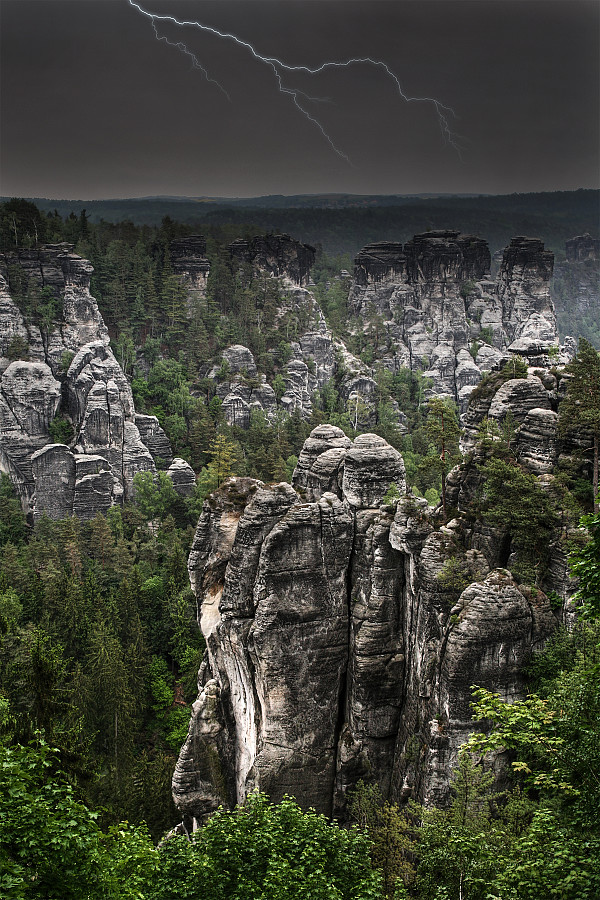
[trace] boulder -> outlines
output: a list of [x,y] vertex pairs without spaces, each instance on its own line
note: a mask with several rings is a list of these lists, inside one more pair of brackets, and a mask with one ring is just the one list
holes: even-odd
[[176,492],[182,497],[188,497],[193,494],[196,483],[196,476],[191,466],[184,460],[180,458],[175,458],[167,470],[167,474],[171,481]]

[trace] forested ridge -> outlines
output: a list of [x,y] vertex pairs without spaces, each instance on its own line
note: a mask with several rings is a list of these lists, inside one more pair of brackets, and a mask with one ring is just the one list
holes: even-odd
[[[544,575],[544,542],[551,529],[561,528],[578,582],[579,621],[568,630],[561,628],[530,667],[530,697],[511,704],[474,687],[474,717],[493,727],[490,734],[473,737],[453,777],[453,803],[444,811],[389,804],[372,785],[360,784],[349,803],[351,829],[301,811],[291,798],[276,806],[254,794],[242,809],[218,814],[192,837],[182,834],[156,845],[178,819],[170,797],[170,778],[188,723],[203,646],[185,562],[203,500],[231,474],[288,482],[305,439],[315,425],[330,421],[352,437],[366,429],[342,400],[335,378],[315,395],[311,419],[279,410],[273,420],[254,410],[247,430],[226,424],[209,370],[221,362],[222,349],[239,342],[247,345],[277,394],[293,340],[306,324],[296,310],[279,316],[279,283],[233,263],[226,249],[233,239],[258,233],[260,225],[221,224],[204,229],[211,268],[206,297],[192,306],[170,260],[169,244],[194,230],[165,217],[159,227],[89,221],[86,214],[46,214],[22,200],[0,207],[2,249],[20,246],[67,240],[95,266],[91,289],[110,331],[114,353],[132,384],[137,411],[156,414],[177,454],[189,461],[199,479],[193,496],[183,501],[165,474],[136,476],[137,500],[83,523],[76,519],[27,521],[7,476],[0,483],[0,682],[1,686],[0,893],[8,898],[292,898],[418,898],[474,900],[527,900],[542,897],[591,900],[600,894],[600,518],[593,502],[598,476],[587,447],[582,460],[566,459],[549,490],[543,490],[514,457],[510,420],[499,434],[490,422],[479,432],[479,467],[485,486],[472,505],[472,516],[490,525],[502,523],[522,546],[515,574],[537,591]],[[445,478],[459,458],[457,413],[448,401],[423,401],[427,381],[417,372],[378,370],[377,421],[367,426],[403,453],[410,487],[438,507],[440,524],[452,516],[445,504]],[[357,336],[349,321],[340,269],[350,267],[349,257],[320,254],[313,270],[314,289],[331,329],[367,361],[374,320]],[[597,439],[600,428],[599,354],[584,341],[568,373],[561,415],[565,431],[577,421]],[[30,321],[51,321],[53,298],[24,281],[15,265],[10,274],[12,295]],[[512,779],[498,792],[481,753],[504,746]],[[480,384],[479,395],[526,373],[519,361]],[[55,420],[55,440],[67,440],[68,420]],[[390,412],[394,400],[407,418],[406,432]],[[454,584],[465,577],[458,564],[442,575]],[[26,348],[14,346],[13,359],[26,357]]]
[[456,228],[464,232],[485,235],[493,252],[503,248],[515,234],[534,234],[540,236],[551,250],[563,254],[565,240],[587,231],[598,234],[598,192],[591,190],[524,194],[469,196],[405,197],[400,198],[327,196],[231,200],[152,198],[132,200],[90,201],[34,200],[42,211],[52,213],[56,207],[61,217],[78,216],[84,207],[95,224],[102,219],[112,222],[131,220],[139,224],[157,226],[165,215],[203,232],[206,228],[234,223],[241,227],[253,225],[264,231],[288,231],[303,241],[321,246],[331,255],[354,254],[367,243],[385,240],[408,240],[417,232],[427,229]]

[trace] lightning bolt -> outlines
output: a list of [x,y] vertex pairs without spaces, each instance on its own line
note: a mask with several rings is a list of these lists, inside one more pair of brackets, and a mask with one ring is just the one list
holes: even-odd
[[193,68],[199,69],[204,75],[207,81],[216,85],[223,93],[230,102],[231,100],[230,95],[220,83],[210,76],[205,67],[201,64],[196,56],[182,41],[176,42],[170,41],[166,36],[159,34],[156,24],[153,17],[152,25],[156,39],[164,42],[170,46],[174,47],[179,50],[191,59]]
[[304,73],[310,75],[317,75],[329,69],[346,68],[357,65],[367,65],[382,69],[395,85],[402,100],[408,103],[428,103],[434,107],[443,138],[461,156],[458,135],[450,128],[450,117],[456,118],[456,113],[451,107],[432,97],[413,97],[405,94],[398,77],[384,61],[368,57],[354,57],[339,61],[327,61],[318,66],[290,65],[276,57],[261,55],[253,45],[235,34],[221,31],[213,27],[194,20],[182,20],[170,15],[153,13],[144,8],[135,0],[128,0],[129,5],[151,21],[156,38],[178,49],[192,60],[193,67],[201,71],[209,82],[213,83],[230,99],[222,85],[211,77],[185,43],[170,41],[158,31],[157,22],[168,22],[180,28],[191,27],[231,42],[248,51],[254,59],[270,67],[274,75],[279,92],[288,96],[302,115],[317,128],[336,154],[350,164],[350,159],[335,143],[321,122],[307,110],[300,100],[315,102],[323,99],[309,96],[299,89],[287,86],[284,82],[284,73]]

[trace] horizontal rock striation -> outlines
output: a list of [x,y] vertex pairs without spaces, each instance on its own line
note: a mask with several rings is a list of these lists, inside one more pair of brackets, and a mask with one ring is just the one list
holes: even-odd
[[421,371],[431,380],[430,394],[450,396],[458,402],[461,412],[465,412],[470,394],[484,373],[504,362],[513,354],[523,355],[532,363],[549,367],[548,349],[558,343],[555,313],[549,290],[554,258],[537,239],[515,238],[505,251],[497,278],[490,278],[490,253],[485,241],[477,237],[447,230],[421,233],[404,245],[390,242],[367,245],[356,257],[353,282],[348,299],[350,311],[372,329],[377,319],[375,355],[392,371],[403,367]]
[[[379,436],[364,434],[351,443],[339,428],[324,424],[315,428],[303,447],[294,476],[294,486],[233,478],[205,502],[189,559],[190,580],[197,597],[199,622],[208,647],[199,675],[199,695],[173,780],[174,798],[189,828],[223,803],[233,805],[257,787],[279,800],[286,792],[327,815],[345,816],[346,792],[361,779],[379,784],[385,796],[398,801],[413,796],[431,803],[447,800],[449,773],[471,725],[469,705],[473,681],[512,699],[524,691],[523,667],[556,625],[546,596],[519,585],[487,550],[474,546],[472,522],[466,515],[475,470],[457,470],[449,481],[458,517],[439,529],[426,502],[407,496],[403,458]],[[443,577],[451,560],[458,561],[465,578],[459,583]]]
[[286,276],[294,283],[300,285],[304,284],[308,281],[310,270],[315,258],[315,249],[309,245],[298,242],[286,234],[269,234],[262,236],[258,236],[249,240],[239,239],[233,242],[229,248],[232,258],[242,263],[249,263],[258,269],[269,273],[275,277]]
[[173,271],[175,275],[179,276],[188,293],[188,305],[192,311],[194,304],[205,298],[210,268],[210,263],[206,256],[206,241],[202,235],[193,235],[172,241],[169,246],[169,252]]
[[[89,288],[93,267],[67,244],[55,244],[32,250],[20,250],[0,255],[0,468],[11,476],[27,512],[35,519],[44,514],[56,519],[73,513],[86,520],[133,495],[133,478],[137,472],[156,469],[153,454],[167,465],[173,460],[169,442],[154,416],[136,417],[130,385],[110,349],[108,331]],[[53,433],[69,443],[53,442]],[[140,428],[149,444],[144,444]]]
[[555,265],[552,290],[557,316],[559,331],[566,342],[574,340],[567,335],[581,335],[598,347],[598,324],[600,320],[600,241],[585,233],[566,242],[566,259]]

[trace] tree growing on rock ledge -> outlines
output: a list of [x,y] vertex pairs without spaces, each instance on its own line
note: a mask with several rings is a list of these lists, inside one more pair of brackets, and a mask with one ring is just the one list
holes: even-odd
[[460,431],[454,403],[448,398],[435,397],[429,400],[426,431],[430,446],[429,452],[421,465],[424,470],[433,471],[439,474],[441,482],[441,494],[444,520],[447,520],[446,495],[446,478],[450,470],[460,461],[459,440]]
[[571,376],[567,390],[567,395],[560,408],[560,427],[563,434],[573,427],[582,429],[592,434],[592,445],[589,449],[593,454],[593,479],[594,513],[598,513],[599,509],[598,491],[599,485],[600,404],[600,355],[591,344],[581,338],[578,353],[571,363],[565,369]]

